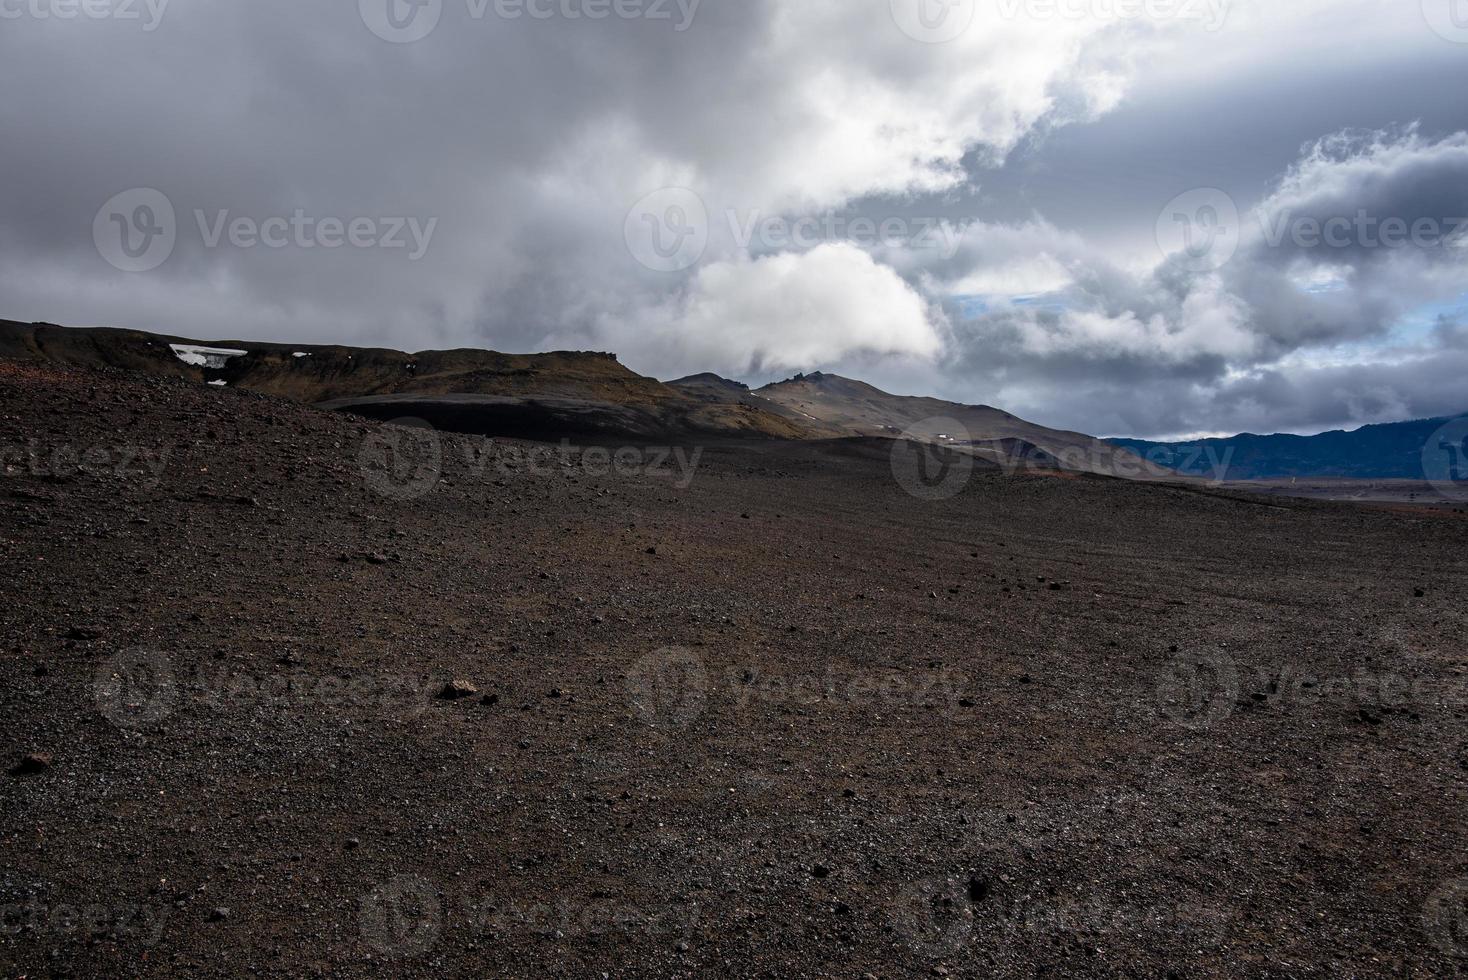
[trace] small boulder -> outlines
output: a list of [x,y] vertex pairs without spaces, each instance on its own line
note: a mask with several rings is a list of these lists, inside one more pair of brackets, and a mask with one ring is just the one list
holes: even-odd
[[52,755],[45,753],[33,753],[27,755],[10,770],[10,775],[18,777],[36,775],[43,773],[51,769],[54,761]]
[[466,680],[454,680],[444,685],[439,695],[440,700],[455,701],[479,695],[478,687]]

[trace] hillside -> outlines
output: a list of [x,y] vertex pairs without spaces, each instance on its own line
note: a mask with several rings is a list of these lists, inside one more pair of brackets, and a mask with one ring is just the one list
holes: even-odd
[[525,436],[554,432],[605,431],[649,435],[687,433],[803,438],[805,429],[753,405],[710,403],[625,368],[613,354],[573,352],[515,355],[472,349],[410,353],[395,350],[228,340],[206,341],[111,328],[72,328],[0,320],[0,356],[20,357],[74,367],[115,367],[245,389],[382,418],[416,415],[444,428],[468,425],[471,432],[509,427]]
[[817,424],[834,426],[850,434],[895,437],[903,435],[925,441],[967,448],[978,456],[1003,463],[1022,461],[1073,470],[1142,479],[1175,479],[1177,474],[1147,463],[1129,451],[1081,433],[1048,429],[989,406],[969,406],[932,398],[895,396],[862,382],[828,374],[816,373],[762,387],[755,394]]

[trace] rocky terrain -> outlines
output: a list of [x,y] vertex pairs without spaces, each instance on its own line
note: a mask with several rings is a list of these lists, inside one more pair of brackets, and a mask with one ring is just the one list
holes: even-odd
[[388,426],[255,392],[98,366],[0,358],[0,574],[0,701],[6,774],[0,776],[0,971],[9,976],[625,977],[1444,976],[1468,966],[1468,858],[1462,844],[1468,789],[1467,518],[1451,511],[1411,513],[998,466],[891,439],[523,442]]

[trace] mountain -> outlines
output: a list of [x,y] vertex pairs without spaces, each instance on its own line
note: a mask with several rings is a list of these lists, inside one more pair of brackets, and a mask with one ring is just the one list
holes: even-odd
[[1084,434],[1050,429],[989,406],[971,406],[930,398],[892,395],[863,382],[828,374],[813,373],[763,387],[752,394],[784,408],[811,424],[836,428],[850,435],[900,437],[963,448],[977,456],[1008,465],[1020,463],[1140,479],[1177,478],[1175,473],[1148,463],[1130,451]]
[[666,383],[634,373],[608,353],[567,352],[515,355],[472,349],[410,353],[387,349],[269,343],[232,340],[205,341],[116,328],[78,328],[0,321],[0,355],[78,367],[111,367],[255,391],[381,420],[418,417],[443,430],[553,440],[568,435],[650,438],[751,436],[792,440],[908,439],[952,447],[998,465],[1036,467],[1145,479],[1177,478],[1163,467],[1148,464],[1128,450],[1080,433],[1050,430],[991,407],[893,395],[858,381],[822,373],[803,375],[756,390],[710,373]]
[[0,320],[0,355],[85,367],[114,367],[252,390],[383,420],[418,416],[444,429],[532,437],[549,433],[662,435],[695,434],[805,438],[807,429],[752,405],[710,402],[626,369],[613,354],[566,352],[517,356],[482,350],[415,352],[335,346],[289,345],[235,340],[207,341],[113,328],[72,328]]
[[1185,443],[1163,443],[1132,439],[1113,439],[1107,441],[1182,473],[1231,480],[1263,480],[1295,477],[1420,480],[1424,478],[1424,452],[1441,428],[1452,421],[1452,417],[1369,425],[1353,431],[1336,430],[1312,436],[1242,434],[1228,438],[1198,440]]

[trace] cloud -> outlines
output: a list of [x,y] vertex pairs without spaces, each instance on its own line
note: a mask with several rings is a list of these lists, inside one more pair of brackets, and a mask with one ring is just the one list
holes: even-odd
[[[846,367],[875,381],[1023,410],[1050,424],[1137,432],[1225,427],[1247,401],[1288,408],[1278,385],[1327,365],[1339,345],[1387,345],[1420,306],[1456,303],[1462,271],[1455,253],[1272,245],[1251,231],[1228,266],[1204,272],[1142,256],[1162,201],[1191,186],[1229,186],[1246,213],[1321,215],[1362,206],[1413,217],[1453,209],[1462,198],[1464,138],[1424,136],[1466,129],[1461,52],[1387,0],[1236,0],[1221,31],[1200,22],[1060,15],[1045,5],[978,0],[973,26],[941,44],[905,34],[888,0],[707,0],[667,19],[496,17],[494,4],[446,0],[438,28],[415,44],[386,43],[366,27],[355,3],[170,4],[155,31],[124,23],[20,17],[0,32],[0,74],[15,89],[45,77],[45,97],[0,101],[6,147],[0,191],[0,316],[123,325],[215,338],[356,342],[400,347],[619,348],[630,367],[654,374],[711,369],[757,381],[780,370]],[[394,250],[209,247],[195,213],[266,220],[300,211],[316,219],[439,219],[422,259]],[[91,238],[97,209],[120,190],[158,188],[179,214],[177,246],[157,270],[130,275],[107,265]],[[744,243],[729,216],[940,219],[957,248]],[[642,266],[624,240],[628,210],[651,191],[691,188],[708,211],[702,263],[670,274]],[[1452,124],[1383,131],[1403,104]],[[1396,73],[1345,105],[1340,84],[1384,75]],[[1281,378],[1230,401],[1226,387],[1273,372]],[[1380,383],[1395,392],[1399,377],[1383,359]],[[1351,124],[1360,130],[1298,147]]]
[[[1397,413],[1446,414],[1461,411],[1468,399],[1449,380],[1462,368],[1461,333],[1455,325],[1439,324],[1428,347],[1387,344],[1411,312],[1427,303],[1449,303],[1462,293],[1468,250],[1445,235],[1468,217],[1468,132],[1431,140],[1412,129],[1335,134],[1307,146],[1256,208],[1244,212],[1240,247],[1216,270],[1173,254],[1143,273],[1121,269],[1082,240],[1039,220],[1014,227],[971,226],[954,261],[907,271],[954,289],[1040,259],[1050,279],[1063,281],[1042,296],[989,294],[977,316],[950,300],[954,343],[945,360],[945,374],[998,385],[1011,405],[1072,424],[1104,422],[1108,431],[1145,433],[1215,431],[1241,426],[1288,427],[1383,420]],[[1382,228],[1437,229],[1440,236],[1392,243]],[[1364,341],[1378,344],[1347,365],[1336,364],[1332,352]],[[1320,233],[1337,217],[1350,226],[1333,240]],[[1097,406],[1115,406],[1098,418]]]
[[942,316],[894,272],[853,244],[822,244],[809,251],[711,263],[700,269],[686,293],[655,309],[638,311],[636,317],[604,317],[597,336],[613,349],[628,351],[642,363],[654,363],[663,377],[715,368],[737,376],[813,368],[853,357],[875,355],[932,359],[942,350]]

